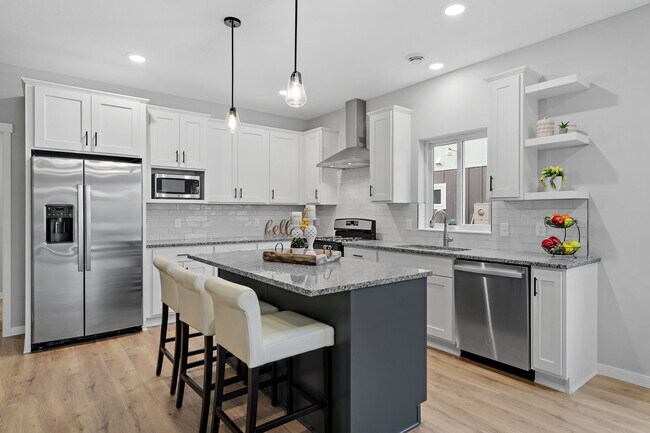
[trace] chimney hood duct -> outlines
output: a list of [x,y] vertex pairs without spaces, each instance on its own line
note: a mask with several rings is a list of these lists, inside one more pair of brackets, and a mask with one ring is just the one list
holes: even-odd
[[370,162],[370,154],[366,144],[366,101],[359,99],[354,99],[346,102],[346,149],[340,151],[321,162],[316,165],[319,167],[337,169],[348,169],[353,168],[368,167]]

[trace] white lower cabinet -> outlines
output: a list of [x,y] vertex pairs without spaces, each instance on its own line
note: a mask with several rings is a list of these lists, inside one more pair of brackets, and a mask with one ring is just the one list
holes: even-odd
[[[377,251],[378,263],[383,263],[408,267],[413,267],[430,270],[436,274],[427,278],[427,335],[445,342],[453,344],[455,340],[454,327],[454,296],[453,273],[453,259],[423,255]],[[346,256],[348,250],[346,247]]]
[[562,272],[538,269],[533,269],[532,324],[533,322],[531,339],[532,349],[532,368],[538,371],[543,371],[560,376],[563,374],[564,319],[563,308],[564,304],[563,295]]
[[377,255],[377,251],[368,249],[349,247],[345,247],[344,253],[346,258],[351,258],[365,260],[373,262],[378,262]]
[[574,392],[591,379],[597,373],[597,330],[598,264],[593,264],[572,269],[560,270],[532,267],[531,274],[531,359],[532,368],[535,372],[535,382],[569,394]]
[[213,252],[213,246],[190,246],[192,247],[157,248],[153,249],[149,266],[151,272],[150,303],[150,316],[159,316],[162,312],[161,295],[161,291],[159,271],[153,265],[153,257],[164,257],[182,264],[186,269],[209,276],[213,276],[213,268],[202,263],[196,262],[187,258],[186,254],[209,254]]

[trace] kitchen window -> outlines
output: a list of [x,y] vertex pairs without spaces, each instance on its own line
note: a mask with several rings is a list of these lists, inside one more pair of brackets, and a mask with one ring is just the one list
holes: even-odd
[[[488,197],[487,158],[487,135],[485,130],[481,130],[427,141],[426,151],[427,165],[425,211],[419,227],[427,228],[434,212],[441,209],[447,214],[447,222],[449,230],[491,233],[491,204]],[[442,231],[444,218],[442,214],[437,214],[434,229]]]

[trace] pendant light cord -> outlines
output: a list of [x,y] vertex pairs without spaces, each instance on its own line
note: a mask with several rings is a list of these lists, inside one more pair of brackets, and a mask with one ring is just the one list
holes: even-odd
[[298,71],[297,70],[297,42],[298,20],[298,0],[295,0],[295,20],[294,47],[294,72]]
[[231,24],[231,107],[234,107],[234,26],[234,20]]

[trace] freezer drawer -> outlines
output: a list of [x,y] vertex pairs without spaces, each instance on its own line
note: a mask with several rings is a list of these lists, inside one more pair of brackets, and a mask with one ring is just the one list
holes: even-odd
[[455,304],[457,320],[459,345],[461,350],[525,370],[530,370],[530,311],[528,278],[529,268],[496,264],[457,260],[455,266]]

